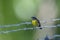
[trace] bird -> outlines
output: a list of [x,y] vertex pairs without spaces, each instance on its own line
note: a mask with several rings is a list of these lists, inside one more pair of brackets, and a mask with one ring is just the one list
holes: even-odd
[[40,29],[42,29],[40,21],[35,17],[31,17],[32,19],[32,25],[35,26],[36,29],[36,26],[40,27]]

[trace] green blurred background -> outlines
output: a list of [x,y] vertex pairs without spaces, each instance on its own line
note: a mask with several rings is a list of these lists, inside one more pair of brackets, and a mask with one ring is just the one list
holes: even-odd
[[[57,18],[60,18],[60,0],[56,0],[56,4],[58,9]],[[56,33],[59,34],[60,34],[60,30],[59,32],[60,28],[57,28],[57,29]],[[60,24],[60,21],[57,21],[56,24]]]
[[[39,4],[41,3],[41,0],[0,0],[0,25],[11,24],[19,23],[29,21],[31,21],[31,18],[29,17],[36,16],[37,16]],[[25,31],[19,31],[5,34],[0,34],[0,40],[34,40],[33,37],[35,32],[32,30],[27,30]],[[20,27],[16,27],[6,28],[0,28],[1,32],[3,30],[11,30],[21,28],[28,27],[32,27],[32,25],[21,25]],[[60,18],[60,0],[56,0],[56,4],[58,9],[57,18]],[[56,33],[59,34],[60,34],[59,30],[60,30],[60,28],[57,28],[57,29]],[[60,23],[60,22],[59,20],[58,22],[55,23],[58,24]]]
[[[40,0],[0,0],[0,25],[6,25],[6,24],[16,24],[16,23],[21,23],[21,22],[31,21],[31,18],[30,17],[35,16],[37,12],[37,9],[38,9],[38,4]],[[19,31],[18,32],[7,33],[7,34],[0,34],[0,40],[33,40],[33,35],[34,35],[34,33],[33,30]],[[13,30],[13,29],[24,28],[24,27],[31,27],[32,25],[21,25],[20,27],[11,27],[11,28],[0,28],[1,32],[2,30]],[[17,17],[17,16],[19,16]],[[18,14],[18,15],[17,14]],[[17,15],[17,16],[16,16]]]

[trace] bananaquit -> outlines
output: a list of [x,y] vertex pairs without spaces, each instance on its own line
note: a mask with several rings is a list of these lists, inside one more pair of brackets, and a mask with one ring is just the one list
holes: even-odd
[[31,17],[32,19],[32,24],[35,28],[37,26],[41,28],[39,29],[43,29],[41,27],[41,24],[39,20],[35,17]]

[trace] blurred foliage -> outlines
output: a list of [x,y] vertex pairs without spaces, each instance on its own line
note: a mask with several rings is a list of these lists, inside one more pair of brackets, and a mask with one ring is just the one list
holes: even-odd
[[[60,0],[55,0],[56,2],[57,7],[58,9],[57,18],[60,18]],[[57,34],[60,34],[60,30],[59,32],[60,28],[58,26],[57,30]],[[56,21],[56,24],[60,24],[60,21]]]
[[[1,25],[10,24],[21,23],[22,22],[31,21],[31,17],[30,19],[31,16],[36,16],[36,14],[38,11],[38,5],[40,1],[41,0],[0,0],[0,23]],[[19,31],[5,34],[0,34],[0,40],[33,40],[34,31],[32,30],[28,30],[24,31]],[[17,28],[18,27],[5,28],[0,28],[2,30],[0,31],[5,30],[11,30],[21,28],[28,27],[32,27],[32,25],[21,25],[21,26]]]

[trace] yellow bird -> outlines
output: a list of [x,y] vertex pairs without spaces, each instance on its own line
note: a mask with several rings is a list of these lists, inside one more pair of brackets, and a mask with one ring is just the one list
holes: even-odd
[[32,25],[33,25],[35,29],[36,26],[41,28],[39,29],[42,29],[41,26],[41,25],[39,21],[36,17],[32,17]]

